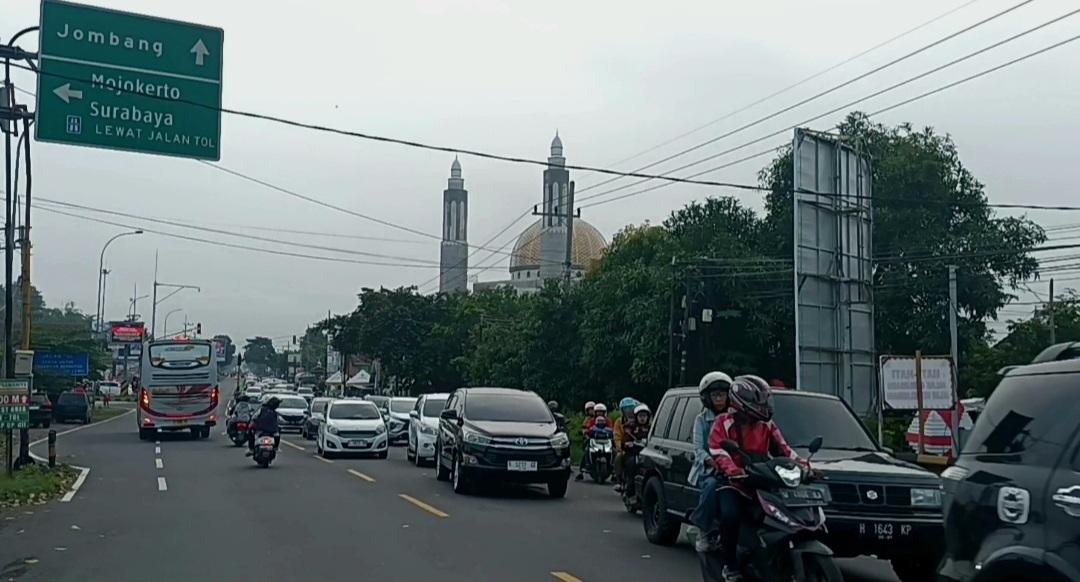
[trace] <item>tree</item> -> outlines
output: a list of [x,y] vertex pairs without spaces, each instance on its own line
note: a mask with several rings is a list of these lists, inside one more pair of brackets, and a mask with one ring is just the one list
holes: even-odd
[[[841,137],[871,155],[874,191],[873,230],[875,330],[876,349],[880,353],[912,354],[917,349],[932,353],[949,352],[947,265],[958,265],[960,362],[968,361],[987,335],[986,322],[1013,297],[1008,289],[1037,273],[1037,262],[1028,252],[1046,240],[1041,228],[1025,218],[997,217],[988,206],[983,185],[964,167],[952,139],[929,128],[917,130],[907,123],[892,127],[871,123],[864,114],[852,113],[840,127]],[[765,245],[778,257],[792,256],[792,164],[790,147],[785,149],[760,174],[761,183],[768,189]],[[783,336],[793,336],[793,321],[788,320]],[[961,385],[967,379],[961,367]]]
[[282,355],[278,354],[271,339],[263,336],[255,336],[257,337],[247,339],[247,343],[244,347],[244,362],[252,369],[262,370],[262,373],[272,373],[279,374],[283,373]]
[[299,341],[299,345],[301,357],[301,367],[306,371],[314,373],[325,373],[325,362],[328,348],[326,334],[318,325],[314,326],[309,326]]

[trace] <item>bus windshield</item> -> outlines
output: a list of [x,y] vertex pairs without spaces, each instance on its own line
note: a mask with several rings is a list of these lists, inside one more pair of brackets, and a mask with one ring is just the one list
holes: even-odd
[[201,367],[209,365],[211,361],[211,345],[199,343],[165,343],[163,344],[151,344],[149,348],[150,364],[156,368],[173,369],[188,369]]

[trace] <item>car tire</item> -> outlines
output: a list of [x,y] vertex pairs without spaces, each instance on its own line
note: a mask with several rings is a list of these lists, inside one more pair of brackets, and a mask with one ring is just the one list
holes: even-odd
[[469,493],[471,489],[468,477],[461,466],[459,456],[455,454],[453,461],[451,476],[452,487],[454,492],[458,494],[464,495]]
[[[828,556],[813,554],[806,554],[804,557],[804,570],[807,580],[813,580],[817,582],[843,582],[843,577],[832,556]],[[934,579],[935,574],[928,578],[920,578],[921,581],[926,581]]]
[[555,499],[560,499],[565,498],[568,487],[569,479],[555,479],[557,480],[547,482],[547,486],[549,497]]
[[435,455],[435,476],[438,481],[450,481],[450,471],[445,468],[442,462],[441,447],[437,445]]
[[406,447],[406,455],[407,461],[412,462],[413,462],[415,458],[415,454],[412,449],[410,445],[407,442]]
[[938,563],[912,557],[906,557],[902,558],[895,558],[890,561],[892,568],[898,579],[902,582],[914,582],[928,580],[934,580],[937,572]]
[[418,467],[422,467],[424,463],[423,458],[419,455],[418,451],[416,451],[413,456],[413,460],[414,464]]
[[642,501],[642,519],[646,538],[653,544],[668,546],[674,545],[678,538],[681,524],[668,513],[668,508],[661,480],[657,477],[650,477],[640,493]]
[[149,440],[151,435],[150,436],[150,431],[147,429],[140,428],[139,431],[139,439],[142,440]]
[[382,459],[384,460],[388,458],[389,453],[388,449],[387,451],[383,451],[378,453],[376,455],[378,459]]

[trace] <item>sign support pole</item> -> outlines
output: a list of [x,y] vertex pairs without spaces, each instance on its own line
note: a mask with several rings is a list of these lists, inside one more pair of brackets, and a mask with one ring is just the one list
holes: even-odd
[[918,424],[919,428],[918,439],[918,454],[921,459],[925,454],[925,421],[923,416],[924,412],[923,390],[922,369],[922,355],[920,350],[917,350],[915,356],[915,370],[916,394],[918,406]]
[[957,268],[954,264],[948,267],[949,281],[949,316],[950,328],[951,354],[952,393],[953,403],[950,427],[952,438],[952,455],[954,459],[957,457],[959,448],[959,426],[960,406],[958,394],[958,336],[957,313],[958,308],[957,291]]

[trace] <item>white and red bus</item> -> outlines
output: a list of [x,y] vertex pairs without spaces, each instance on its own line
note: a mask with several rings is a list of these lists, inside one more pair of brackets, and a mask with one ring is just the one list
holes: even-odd
[[147,440],[159,431],[171,431],[190,430],[194,438],[208,438],[215,423],[219,401],[218,372],[213,344],[209,340],[187,339],[162,339],[148,342],[143,350],[141,384],[137,413],[137,420],[140,439]]

